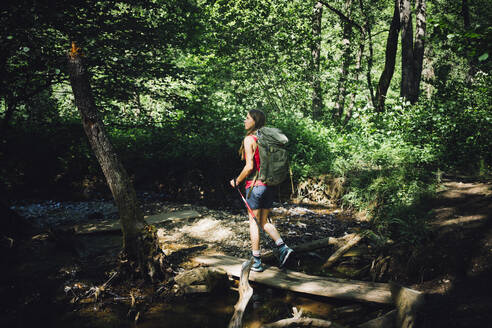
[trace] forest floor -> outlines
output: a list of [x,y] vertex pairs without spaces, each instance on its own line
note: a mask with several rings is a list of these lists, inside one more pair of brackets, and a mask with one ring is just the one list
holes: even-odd
[[[444,180],[438,197],[429,207],[433,216],[429,237],[423,247],[412,249],[399,247],[397,243],[383,249],[375,249],[363,242],[354,250],[355,255],[344,257],[336,267],[327,273],[319,267],[333,251],[329,248],[296,255],[289,263],[290,268],[312,274],[326,274],[364,280],[393,281],[426,293],[426,304],[420,317],[422,327],[485,327],[492,321],[492,284],[488,281],[492,275],[492,183],[452,179]],[[117,217],[116,208],[108,201],[60,203],[52,201],[35,204],[18,204],[12,208],[38,226],[38,232],[20,246],[11,262],[12,271],[2,278],[0,314],[7,326],[25,327],[41,322],[53,327],[60,326],[78,318],[78,327],[101,326],[91,319],[80,322],[81,314],[101,309],[106,312],[105,321],[111,315],[125,318],[128,314],[129,291],[139,289],[137,285],[114,288],[112,299],[126,300],[127,305],[116,308],[83,301],[83,297],[95,286],[104,283],[113,272],[121,242],[119,234],[100,234],[74,235],[64,238],[56,233],[81,223]],[[176,273],[193,268],[190,258],[201,252],[221,252],[228,255],[246,258],[250,255],[248,223],[242,203],[236,199],[223,208],[212,208],[201,205],[165,202],[159,199],[159,195],[145,193],[140,196],[145,215],[182,210],[195,210],[200,216],[182,220],[167,221],[158,229],[163,248]],[[276,204],[271,216],[283,239],[292,246],[327,237],[340,237],[347,233],[363,231],[369,224],[361,217],[330,205],[289,203]],[[377,271],[368,268],[372,262],[388,257],[392,258],[389,263]],[[54,314],[64,312],[64,316],[56,318]],[[339,322],[351,326],[349,319]],[[131,294],[145,296],[141,291]]]
[[[413,265],[420,270],[420,278],[413,283],[413,287],[427,293],[427,305],[424,312],[424,327],[482,327],[489,326],[492,321],[492,245],[492,183],[463,178],[458,180],[454,179],[444,180],[439,196],[429,207],[432,208],[433,219],[430,223],[432,231],[429,241],[414,254]],[[414,280],[419,275],[413,275]]]

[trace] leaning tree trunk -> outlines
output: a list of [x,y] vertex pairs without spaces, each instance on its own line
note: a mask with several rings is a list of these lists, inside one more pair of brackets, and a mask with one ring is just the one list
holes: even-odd
[[[93,151],[102,169],[118,209],[123,237],[122,262],[125,268],[142,275],[149,274],[152,280],[156,277],[156,267],[153,262],[157,261],[159,267],[163,270],[162,258],[157,258],[159,254],[155,230],[147,226],[140,210],[135,190],[129,177],[118,157],[110,141],[98,112],[91,88],[89,74],[84,64],[83,58],[75,44],[72,44],[72,50],[68,56],[68,69],[75,102],[81,116],[83,126]],[[149,253],[151,258],[157,255],[156,259],[149,258]]]
[[415,46],[413,40],[412,9],[410,0],[400,0],[400,6],[399,4],[400,14],[402,45],[402,77],[400,95],[414,104],[418,99],[424,52],[424,42],[426,26],[426,7],[425,0],[417,0],[416,5],[416,25]]
[[312,115],[314,120],[318,120],[321,116],[322,108],[323,107],[322,100],[322,93],[320,77],[320,61],[321,41],[322,19],[323,7],[322,3],[318,2],[315,5],[313,14],[312,23],[313,40],[312,51],[312,61],[313,65],[312,70],[312,74],[313,78],[312,83]]
[[391,82],[393,75],[395,67],[396,56],[398,45],[398,38],[400,27],[399,0],[395,0],[393,17],[391,23],[386,45],[385,58],[385,64],[384,69],[380,77],[376,93],[377,111],[382,112],[384,111],[384,107],[387,91]]

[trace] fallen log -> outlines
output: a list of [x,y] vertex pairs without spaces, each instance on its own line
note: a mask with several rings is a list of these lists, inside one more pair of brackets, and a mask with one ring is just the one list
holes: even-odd
[[[380,303],[383,304],[391,304],[393,301],[389,284],[341,279],[308,275],[303,273],[269,266],[262,272],[250,272],[249,280],[278,288],[315,295],[350,300]],[[194,262],[204,265],[214,266],[225,270],[228,274],[239,277],[241,270],[241,264],[245,260],[224,255],[203,255],[193,258]]]
[[[307,252],[313,250],[330,246],[335,246],[342,247],[347,241],[352,239],[356,234],[351,233],[339,238],[331,237],[321,239],[310,242],[304,244],[291,246],[294,251],[298,253]],[[266,251],[262,256],[262,260],[267,262],[274,259],[274,255],[272,251]]]
[[[75,233],[78,234],[102,233],[115,232],[120,232],[121,228],[120,222],[118,220],[107,219],[85,224],[75,225]],[[152,216],[144,217],[146,223],[152,225],[156,225],[163,224],[167,222],[173,222],[181,220],[185,220],[200,217],[200,213],[193,210],[183,210],[180,211],[160,213]]]
[[[424,294],[420,292],[394,284],[379,283],[314,276],[285,269],[281,270],[275,267],[266,267],[264,272],[251,272],[248,280],[274,287],[313,295],[350,300],[370,302],[385,304],[394,304],[396,308],[396,328],[413,328],[416,323],[417,315],[424,302]],[[192,260],[200,264],[222,269],[230,275],[240,277],[245,274],[241,269],[241,265],[245,260],[220,254],[215,255],[204,255],[196,257]],[[388,313],[388,318],[380,318],[382,323],[386,324],[391,321],[392,314]],[[376,326],[367,325],[367,328]]]
[[253,290],[249,283],[249,275],[251,267],[253,263],[253,257],[249,261],[245,261],[242,265],[240,278],[239,289],[239,299],[235,306],[235,311],[229,323],[228,328],[238,328],[242,327],[242,318],[246,307],[253,293]]
[[345,244],[332,254],[328,259],[322,266],[323,269],[326,269],[330,267],[341,257],[350,249],[354,246],[359,243],[359,241],[363,238],[358,234],[352,234],[352,236],[347,240]]

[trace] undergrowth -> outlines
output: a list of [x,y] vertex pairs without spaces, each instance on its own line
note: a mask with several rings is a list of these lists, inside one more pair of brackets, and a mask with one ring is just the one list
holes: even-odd
[[[377,113],[368,106],[355,110],[356,114],[348,124],[335,124],[329,121],[313,121],[299,110],[288,113],[267,111],[268,124],[281,128],[290,140],[291,165],[297,184],[318,176],[328,175],[343,182],[343,191],[339,201],[342,206],[366,212],[371,224],[371,233],[380,240],[392,239],[410,246],[427,238],[428,201],[435,193],[442,171],[464,170],[479,175],[490,174],[492,139],[492,115],[490,109],[490,77],[484,75],[471,87],[464,84],[457,94],[455,88],[441,88],[439,94],[430,99],[424,99],[414,105],[396,101],[383,113]],[[190,112],[160,126],[118,125],[108,119],[107,130],[123,163],[138,186],[155,188],[178,194],[180,190],[188,188],[197,200],[214,191],[218,198],[230,191],[226,183],[242,166],[237,152],[243,136],[242,123],[246,111],[209,111],[207,115],[197,115],[208,111],[205,107]],[[79,122],[59,117],[46,122],[16,122],[8,132],[3,132],[0,150],[2,180],[0,186],[1,191],[7,194],[18,191],[41,189],[47,185],[58,185],[61,189],[80,188],[81,182],[92,176],[104,181],[99,167],[91,151]]]

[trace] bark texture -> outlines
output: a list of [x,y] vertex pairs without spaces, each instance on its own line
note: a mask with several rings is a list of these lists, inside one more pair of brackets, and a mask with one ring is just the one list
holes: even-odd
[[398,39],[400,28],[400,21],[399,0],[394,0],[394,10],[393,17],[391,22],[386,45],[385,58],[385,65],[382,73],[380,77],[376,93],[376,109],[380,112],[384,111],[384,106],[387,92],[393,76],[395,67],[396,56],[398,45]]
[[322,112],[323,103],[322,102],[322,93],[320,77],[320,62],[321,40],[322,20],[323,6],[321,2],[317,2],[314,7],[312,23],[313,42],[312,49],[313,76],[312,85],[312,115],[314,120],[320,119]]
[[229,323],[228,328],[242,328],[242,319],[245,311],[250,299],[253,294],[253,289],[249,283],[249,276],[250,270],[253,264],[254,260],[252,256],[248,261],[245,261],[242,265],[240,277],[239,290],[239,299],[234,308],[235,310],[233,315]]
[[[468,0],[462,0],[461,10],[461,14],[463,18],[463,26],[466,32],[469,32],[471,29],[471,19],[469,5]],[[478,71],[478,61],[476,56],[473,56],[468,60],[469,64],[469,68],[466,77],[466,82],[472,83],[475,75]],[[469,47],[470,45],[470,40],[468,37],[466,42]]]
[[[372,30],[372,24],[374,20],[370,19],[364,6],[363,0],[359,0],[359,6],[365,20],[365,24],[363,28],[363,43],[367,37],[369,51],[369,55],[367,59],[367,66],[366,75],[367,83],[369,91],[370,99],[374,107],[376,107],[376,103],[374,93],[371,73],[373,65],[373,49],[372,34],[371,36]],[[363,55],[363,46],[361,46],[362,53]]]
[[153,239],[154,231],[145,225],[143,215],[140,210],[135,190],[127,173],[116,153],[105,130],[103,123],[99,116],[91,88],[89,74],[84,64],[84,59],[73,44],[72,50],[68,56],[68,71],[76,105],[81,116],[83,127],[88,138],[92,149],[101,167],[118,209],[123,236],[123,261],[136,271],[143,274],[147,273],[153,277],[156,271],[148,261],[148,256],[155,256],[157,241]]
[[[335,105],[335,113],[334,111],[335,118],[342,119],[345,107],[345,103],[347,94],[347,85],[350,65],[352,56],[351,49],[352,25],[344,21],[343,24],[343,32],[342,41],[343,45],[342,64],[341,72],[340,77],[338,83],[338,90],[337,97]],[[351,15],[352,0],[346,0],[344,8],[347,14],[346,16],[349,20]]]
[[425,0],[416,0],[416,25],[415,44],[414,41],[412,15],[412,8],[410,0],[400,0],[399,7],[400,13],[402,52],[402,75],[400,95],[414,104],[418,99],[424,52],[424,42],[426,27],[426,5]]
[[415,74],[414,97],[415,97],[414,101],[417,101],[419,94],[419,88],[422,74],[424,55],[425,47],[426,25],[426,0],[416,0],[416,31],[414,47],[414,64]]
[[[362,37],[359,44],[359,48],[356,57],[356,62],[354,72],[354,79],[353,77],[354,82],[358,87],[359,83],[360,74],[362,70],[362,60],[364,52],[365,45],[365,41]],[[356,92],[352,92],[350,95],[350,99],[348,107],[348,109],[345,114],[344,121],[345,124],[352,118],[353,114],[354,106],[355,104]]]

